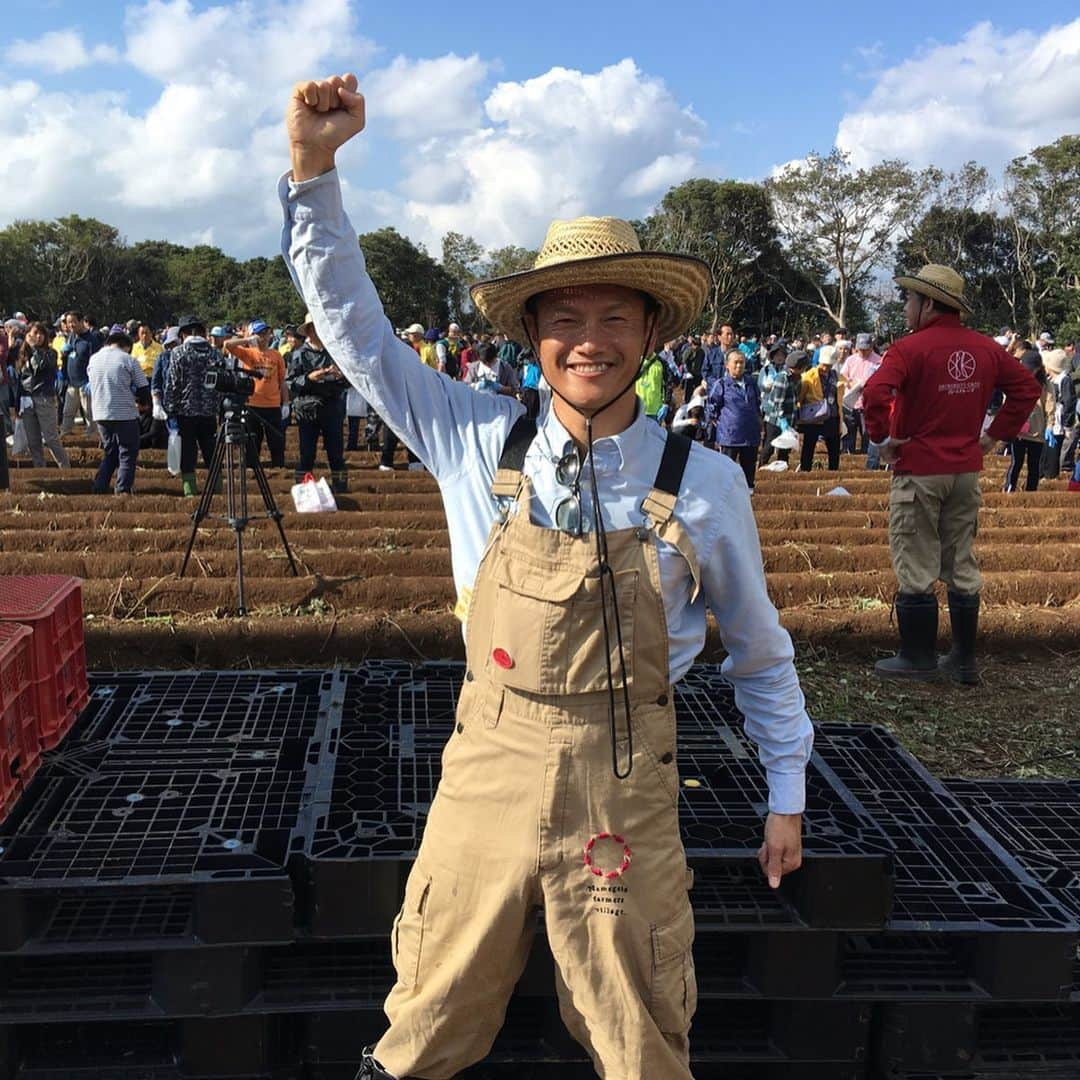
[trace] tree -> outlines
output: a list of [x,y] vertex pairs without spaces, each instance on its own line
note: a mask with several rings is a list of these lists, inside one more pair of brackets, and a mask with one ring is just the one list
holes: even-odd
[[513,245],[509,245],[489,252],[483,267],[482,278],[494,278],[501,277],[527,270],[532,269],[538,255],[538,251]]
[[243,274],[240,263],[214,246],[200,245],[190,249],[184,249],[167,260],[168,289],[176,305],[172,313],[174,317],[187,312],[194,313],[208,324],[246,315],[239,307],[240,289]]
[[443,236],[441,265],[451,280],[449,304],[451,318],[463,325],[467,323],[474,310],[469,297],[468,287],[479,279],[483,265],[484,249],[474,238],[452,231]]
[[116,228],[96,220],[71,215],[51,222],[17,221],[3,231],[4,244],[19,269],[17,278],[20,295],[15,298],[23,307],[51,318],[63,310],[75,308],[104,318],[104,310],[121,290],[120,286],[125,278],[124,261],[126,248]]
[[1025,308],[1018,286],[1014,253],[1007,221],[991,211],[955,208],[935,204],[916,222],[909,235],[897,245],[895,271],[896,275],[916,273],[925,263],[944,264],[956,269],[965,279],[965,294],[974,309],[971,324],[996,330],[1004,324],[1016,326],[1023,322]]
[[657,212],[638,227],[646,248],[690,254],[702,259],[709,265],[712,276],[712,289],[705,315],[706,324],[714,331],[722,322],[732,320],[741,306],[768,283],[761,270],[761,260],[776,251],[777,238],[768,197],[762,185],[728,180],[692,179],[672,188],[664,197]]
[[367,270],[380,296],[385,313],[395,327],[403,327],[417,321],[429,327],[445,326],[449,319],[448,299],[452,285],[451,277],[427,252],[422,246],[418,246],[391,227],[385,227],[358,237],[366,259]]
[[810,305],[828,315],[837,326],[846,326],[852,289],[867,286],[873,271],[887,264],[896,241],[918,217],[929,193],[942,179],[938,170],[915,171],[900,160],[887,160],[867,169],[852,169],[846,153],[834,148],[827,157],[812,152],[804,161],[787,167],[778,175],[765,182],[790,263],[805,280],[814,298]]
[[1080,135],[1066,135],[1050,145],[1036,148],[1025,156],[1014,159],[1006,169],[1005,199],[1010,211],[1010,224],[1016,265],[1026,300],[1030,335],[1035,334],[1052,322],[1080,320]]
[[282,256],[278,255],[273,258],[256,257],[239,264],[240,274],[235,311],[243,317],[259,317],[271,325],[279,326],[300,321],[302,300],[298,295]]

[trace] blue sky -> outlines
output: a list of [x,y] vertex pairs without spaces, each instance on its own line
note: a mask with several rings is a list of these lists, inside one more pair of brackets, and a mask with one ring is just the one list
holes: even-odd
[[[0,207],[0,219],[90,213],[119,225],[132,239],[161,235],[186,243],[206,239],[242,256],[275,251],[274,179],[286,163],[278,120],[290,82],[301,74],[354,68],[368,89],[370,129],[342,160],[348,205],[358,229],[391,223],[434,248],[448,227],[474,233],[485,243],[537,244],[549,217],[576,212],[645,213],[671,184],[692,175],[757,177],[812,150],[843,144],[860,165],[891,155],[950,167],[973,155],[996,169],[1013,155],[1080,126],[1080,20],[1066,22],[1062,4],[985,2],[978,4],[759,3],[735,7],[692,0],[517,4],[306,0],[137,0],[6,0],[8,34],[20,41],[0,72],[0,125],[14,150],[0,166],[0,184],[18,194]],[[17,182],[28,163],[45,156],[49,164],[33,187]]]

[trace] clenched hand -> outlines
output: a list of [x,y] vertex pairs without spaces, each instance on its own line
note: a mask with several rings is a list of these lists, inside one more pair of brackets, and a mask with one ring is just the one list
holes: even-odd
[[357,91],[358,81],[354,74],[298,82],[294,87],[286,112],[286,126],[290,144],[293,178],[296,182],[309,179],[333,168],[336,150],[365,127],[365,100]]

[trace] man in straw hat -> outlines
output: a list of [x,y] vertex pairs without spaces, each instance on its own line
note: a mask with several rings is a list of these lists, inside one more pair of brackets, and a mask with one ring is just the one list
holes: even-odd
[[[984,454],[998,441],[1016,438],[1040,392],[1035,379],[993,339],[961,325],[961,315],[972,310],[964,295],[964,279],[952,268],[928,263],[916,275],[896,277],[897,284],[906,291],[905,318],[909,334],[890,347],[878,371],[868,379],[863,393],[865,430],[885,461],[893,463],[889,531],[892,560],[899,585],[895,603],[901,642],[898,656],[876,663],[876,674],[888,679],[931,680],[941,672],[966,685],[979,682],[974,653],[982,582],[973,547],[981,498],[979,479]],[[935,651],[938,626],[938,602],[933,590],[938,578],[947,584],[952,636],[952,650],[939,660]],[[1006,393],[1005,403],[980,439],[984,417],[995,388]]]
[[748,490],[738,466],[646,420],[633,390],[643,356],[697,319],[709,289],[709,273],[698,259],[641,251],[632,226],[610,218],[554,222],[533,270],[474,285],[474,303],[498,331],[532,344],[552,393],[536,424],[510,396],[480,394],[423,365],[387,323],[342,204],[334,152],[364,126],[364,103],[353,75],[297,84],[287,114],[293,169],[279,185],[285,216],[283,251],[320,337],[350,381],[430,469],[442,488],[466,642],[467,671],[436,794],[391,940],[397,981],[385,1005],[391,1028],[362,1061],[359,1078],[452,1077],[488,1053],[529,953],[538,906],[557,967],[561,1016],[604,1075],[631,1080],[689,1079],[688,1032],[696,1001],[689,871],[680,838],[673,687],[704,644],[706,603],[713,611],[729,654],[725,666],[767,771],[770,808],[759,858],[772,887],[800,864],[804,773],[813,740],[787,637],[768,598]]

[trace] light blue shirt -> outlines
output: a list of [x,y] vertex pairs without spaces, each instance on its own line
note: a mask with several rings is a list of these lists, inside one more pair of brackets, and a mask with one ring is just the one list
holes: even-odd
[[[454,580],[458,592],[471,588],[499,507],[489,492],[505,440],[524,407],[512,397],[480,394],[424,365],[412,348],[398,339],[385,315],[343,206],[337,172],[333,171],[295,185],[287,173],[278,184],[285,219],[281,250],[324,344],[350,382],[434,475],[442,492],[449,530]],[[722,671],[734,683],[736,701],[768,775],[772,812],[801,813],[805,800],[805,771],[814,738],[794,666],[792,644],[768,598],[757,531],[742,470],[730,459],[695,443],[689,457],[675,513],[698,554],[703,588],[694,600],[690,567],[676,548],[658,540],[660,575],[669,636],[669,667],[672,683],[681,679],[705,644],[707,606],[714,616],[727,654]],[[633,424],[617,435],[596,440],[593,451],[604,527],[612,531],[643,524],[642,501],[652,488],[665,442],[665,432],[639,412]],[[552,528],[553,507],[569,490],[557,481],[555,464],[572,441],[552,409],[546,408],[523,468],[534,486],[533,517],[536,524]],[[587,476],[582,488],[586,521],[592,515]]]

